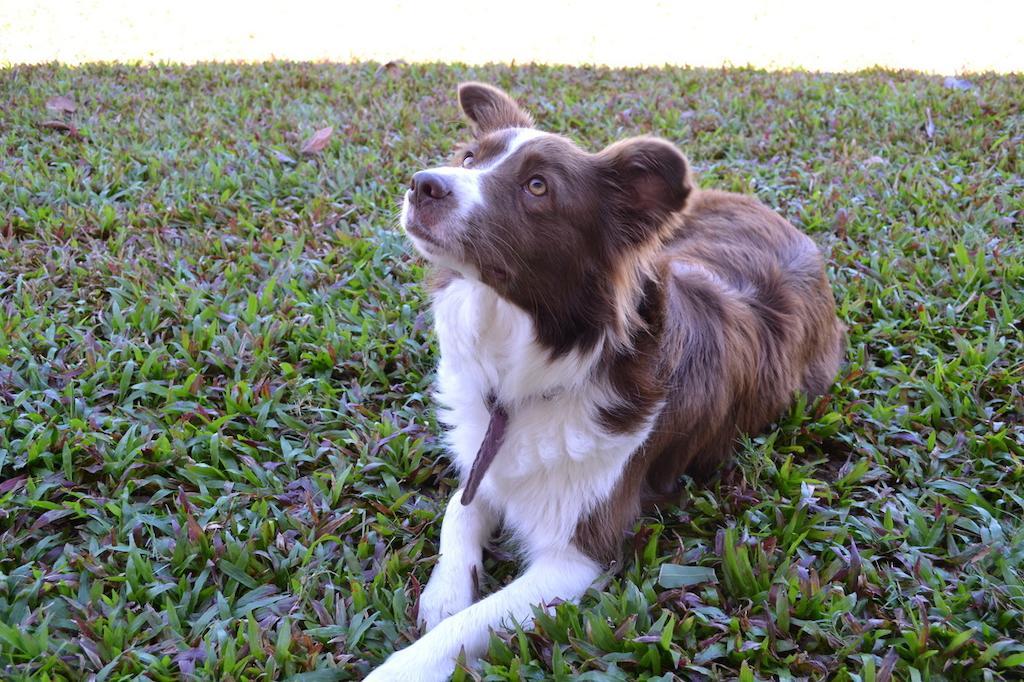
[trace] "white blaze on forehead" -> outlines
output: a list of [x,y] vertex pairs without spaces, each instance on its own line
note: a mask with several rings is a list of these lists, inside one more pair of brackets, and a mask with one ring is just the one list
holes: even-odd
[[447,166],[432,169],[431,172],[445,177],[450,180],[452,191],[455,197],[458,214],[463,217],[476,208],[485,204],[482,187],[484,177],[490,172],[498,168],[526,143],[549,134],[532,128],[511,129],[504,152],[499,156],[480,165],[472,165],[468,168]]
[[485,165],[472,167],[467,170],[474,170],[478,172],[486,172],[499,166],[516,152],[525,143],[549,134],[532,128],[518,128],[510,129],[512,133],[509,137],[504,153]]

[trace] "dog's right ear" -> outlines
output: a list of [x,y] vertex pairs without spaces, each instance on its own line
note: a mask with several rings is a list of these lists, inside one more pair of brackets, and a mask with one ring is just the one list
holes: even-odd
[[459,102],[463,112],[472,123],[476,134],[485,134],[492,131],[507,128],[528,128],[533,126],[532,117],[517,104],[511,97],[501,90],[486,84],[475,82],[468,82],[460,85],[458,91]]

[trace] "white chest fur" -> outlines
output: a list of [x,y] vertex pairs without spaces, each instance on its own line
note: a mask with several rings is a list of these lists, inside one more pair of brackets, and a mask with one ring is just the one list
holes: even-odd
[[434,301],[435,323],[441,351],[437,399],[440,421],[448,427],[446,440],[457,468],[466,477],[490,422],[484,399],[492,392],[511,414],[503,446],[481,484],[479,495],[514,530],[529,554],[570,544],[578,521],[611,493],[633,451],[646,439],[651,423],[630,434],[610,434],[599,424],[598,409],[617,400],[596,368],[601,346],[585,355],[574,353],[552,360],[549,353],[536,343],[533,322],[526,313],[497,296],[491,289],[471,279],[457,279],[439,292]]

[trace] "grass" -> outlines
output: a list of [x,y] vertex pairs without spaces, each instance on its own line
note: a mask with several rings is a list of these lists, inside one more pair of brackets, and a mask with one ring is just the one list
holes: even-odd
[[[0,343],[0,677],[13,680],[356,679],[415,636],[415,600],[434,563],[443,504],[455,485],[438,442],[428,396],[435,353],[419,264],[395,229],[396,201],[411,172],[437,160],[465,133],[452,99],[456,82],[469,77],[499,83],[521,96],[543,126],[596,148],[625,135],[652,132],[674,140],[689,154],[703,184],[756,194],[813,236],[827,252],[841,317],[851,328],[849,360],[829,399],[797,406],[768,433],[739,443],[736,463],[708,486],[689,485],[677,504],[638,521],[621,563],[580,605],[562,604],[529,631],[495,635],[480,675],[490,679],[836,679],[840,680],[1009,679],[1024,676],[1024,99],[1024,76],[975,76],[966,91],[917,74],[876,71],[843,76],[729,71],[275,65],[13,67],[0,75]],[[490,590],[511,579],[516,569],[499,543],[488,561]],[[335,133],[319,154],[302,155],[304,141],[328,125]],[[46,110],[57,94],[74,99],[75,112]]]

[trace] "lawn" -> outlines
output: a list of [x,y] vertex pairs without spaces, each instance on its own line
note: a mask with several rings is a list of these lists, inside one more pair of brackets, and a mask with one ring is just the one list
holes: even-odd
[[[842,75],[735,71],[279,64],[261,65],[17,67],[0,70],[0,503],[0,677],[13,680],[356,679],[415,636],[416,598],[435,560],[443,504],[456,485],[439,444],[429,396],[435,349],[423,286],[424,269],[396,229],[398,200],[412,172],[443,157],[466,132],[454,103],[454,86],[467,77],[501,84],[521,98],[541,125],[595,149],[626,135],[654,132],[678,143],[691,158],[701,184],[755,194],[813,236],[826,253],[841,317],[851,328],[848,362],[828,399],[798,405],[768,433],[737,444],[736,463],[707,485],[688,484],[679,501],[639,520],[617,567],[578,605],[562,604],[528,631],[496,635],[480,674],[490,679],[837,679],[841,680],[1012,679],[1024,670],[1024,76],[969,76],[966,83],[885,70]],[[489,591],[516,575],[508,548],[497,542],[487,562]]]

